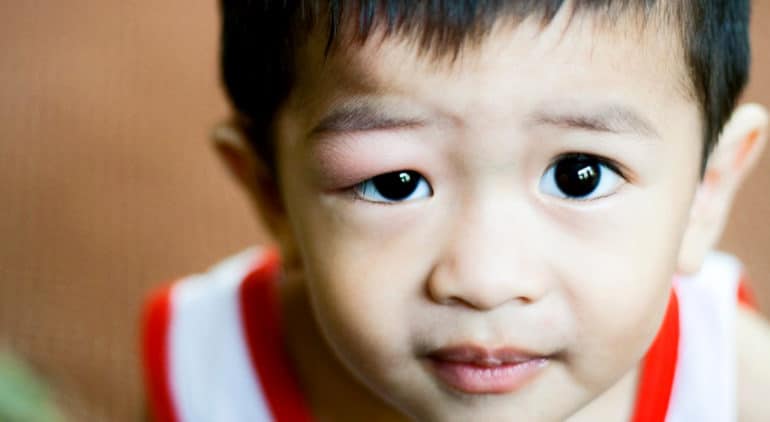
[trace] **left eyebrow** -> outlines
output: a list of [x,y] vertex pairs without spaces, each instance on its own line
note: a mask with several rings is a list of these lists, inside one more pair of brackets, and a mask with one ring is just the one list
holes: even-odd
[[610,104],[593,110],[565,111],[542,109],[531,114],[528,120],[533,125],[549,125],[569,129],[574,129],[599,132],[618,133],[634,133],[643,137],[660,139],[662,137],[651,122],[633,110],[622,105]]
[[427,122],[427,118],[412,116],[400,116],[391,112],[379,104],[366,101],[357,101],[352,103],[345,104],[336,108],[318,122],[310,131],[307,137],[309,139],[328,134],[408,128],[424,126]]

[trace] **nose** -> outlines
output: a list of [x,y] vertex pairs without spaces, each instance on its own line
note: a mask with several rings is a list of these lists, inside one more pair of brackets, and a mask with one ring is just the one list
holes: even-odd
[[459,305],[478,310],[491,310],[508,303],[523,305],[535,303],[546,294],[549,285],[547,271],[543,271],[545,259],[537,252],[545,242],[539,236],[535,214],[524,205],[515,201],[504,202],[491,199],[484,201],[474,201],[475,205],[466,207],[455,216],[444,252],[435,265],[427,283],[428,294],[434,302],[445,305]]

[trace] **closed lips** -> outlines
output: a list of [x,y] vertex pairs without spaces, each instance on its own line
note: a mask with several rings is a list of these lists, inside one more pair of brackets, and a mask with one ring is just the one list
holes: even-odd
[[474,345],[461,345],[441,348],[429,353],[427,357],[432,371],[442,383],[454,390],[469,394],[501,394],[513,392],[521,388],[541,372],[550,360],[547,356],[521,352],[513,348],[499,348],[494,350]]

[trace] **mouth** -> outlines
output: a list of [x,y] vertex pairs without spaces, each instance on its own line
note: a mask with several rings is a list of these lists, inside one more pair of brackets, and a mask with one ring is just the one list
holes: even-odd
[[549,356],[528,353],[509,348],[490,349],[470,344],[464,344],[455,346],[444,347],[431,352],[427,355],[428,365],[435,376],[447,386],[459,392],[470,394],[504,394],[518,390],[535,378],[547,365],[549,361]]

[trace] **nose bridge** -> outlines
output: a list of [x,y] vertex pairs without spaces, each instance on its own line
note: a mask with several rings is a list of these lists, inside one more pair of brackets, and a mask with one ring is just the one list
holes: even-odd
[[507,302],[532,303],[544,294],[545,284],[537,269],[536,255],[530,243],[536,229],[533,213],[527,208],[526,201],[509,192],[503,192],[504,187],[498,186],[474,193],[466,203],[459,207],[454,222],[451,239],[431,278],[429,289],[434,300],[443,304],[459,302],[474,308],[489,310]]

